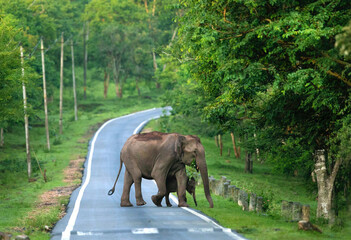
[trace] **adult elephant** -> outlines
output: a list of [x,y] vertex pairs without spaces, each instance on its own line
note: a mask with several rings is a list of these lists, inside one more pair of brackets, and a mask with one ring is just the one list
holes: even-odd
[[139,206],[146,204],[142,197],[141,188],[141,182],[142,178],[151,179],[155,179],[158,189],[158,193],[152,196],[152,200],[156,206],[160,206],[162,199],[167,193],[166,181],[167,177],[175,177],[177,181],[179,206],[182,207],[188,207],[186,200],[186,193],[187,177],[185,169],[185,165],[190,165],[195,161],[197,167],[200,172],[203,182],[205,195],[212,209],[213,203],[210,193],[207,167],[205,159],[205,153],[204,148],[197,136],[191,135],[183,135],[176,133],[171,133],[151,132],[149,133],[137,134],[132,136],[127,140],[120,153],[120,168],[114,185],[108,194],[112,195],[115,189],[115,186],[121,171],[122,163],[124,163],[126,168],[124,179],[124,183],[121,201],[121,206],[132,206],[129,199],[131,185],[134,183],[135,187],[135,193],[136,201]]

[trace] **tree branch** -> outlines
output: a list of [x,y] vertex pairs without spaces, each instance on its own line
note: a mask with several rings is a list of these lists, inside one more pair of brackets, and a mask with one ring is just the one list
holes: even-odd
[[226,19],[226,8],[225,6],[223,13],[224,18],[224,22],[231,24],[233,23],[227,20]]
[[[326,72],[326,73],[341,80],[345,83],[350,87],[351,87],[351,81],[347,79],[339,74],[330,70],[329,70],[327,71]],[[318,64],[316,60],[309,57],[300,57],[305,60],[309,60],[315,65],[324,70],[325,70],[324,68],[319,65]]]
[[344,77],[340,75],[337,73],[333,72],[330,70],[327,71],[328,74],[337,78],[341,80],[345,83],[350,87],[351,87],[351,81],[350,81]]
[[334,185],[334,182],[337,175],[339,169],[342,163],[342,159],[339,159],[336,161],[331,174],[329,177],[329,181],[332,186]]
[[147,0],[144,0],[144,2],[146,13],[149,13],[148,7]]

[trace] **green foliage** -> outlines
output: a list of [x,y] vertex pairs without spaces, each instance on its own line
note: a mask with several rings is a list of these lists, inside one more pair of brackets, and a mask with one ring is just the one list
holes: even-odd
[[346,57],[344,58],[350,59],[351,47],[351,20],[348,25],[346,25],[343,29],[342,28],[343,32],[337,35],[336,38],[335,47],[339,49],[339,51],[340,55],[344,55]]

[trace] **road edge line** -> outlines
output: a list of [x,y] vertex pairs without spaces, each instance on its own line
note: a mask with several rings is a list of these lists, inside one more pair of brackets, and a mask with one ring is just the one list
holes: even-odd
[[70,240],[71,232],[73,229],[79,212],[80,206],[81,201],[85,190],[90,181],[91,173],[91,166],[92,158],[94,151],[95,143],[98,136],[104,127],[110,123],[116,120],[125,118],[133,115],[150,111],[154,110],[157,108],[154,108],[142,111],[141,111],[123,116],[112,119],[109,120],[102,125],[95,134],[91,143],[91,147],[89,153],[88,161],[87,166],[87,175],[85,180],[80,190],[79,191],[77,198],[75,202],[73,210],[66,227],[61,236],[61,240]]

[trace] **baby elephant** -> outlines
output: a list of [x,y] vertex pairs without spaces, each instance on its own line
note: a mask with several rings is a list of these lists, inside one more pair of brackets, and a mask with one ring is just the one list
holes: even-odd
[[[177,192],[177,181],[175,177],[168,177],[166,181],[166,185],[167,191],[165,197],[166,203],[168,207],[170,207],[172,206],[169,200],[169,194],[172,192]],[[193,197],[195,205],[197,206],[197,204],[195,194],[195,190],[196,182],[194,178],[192,176],[190,179],[188,178],[186,189]]]

